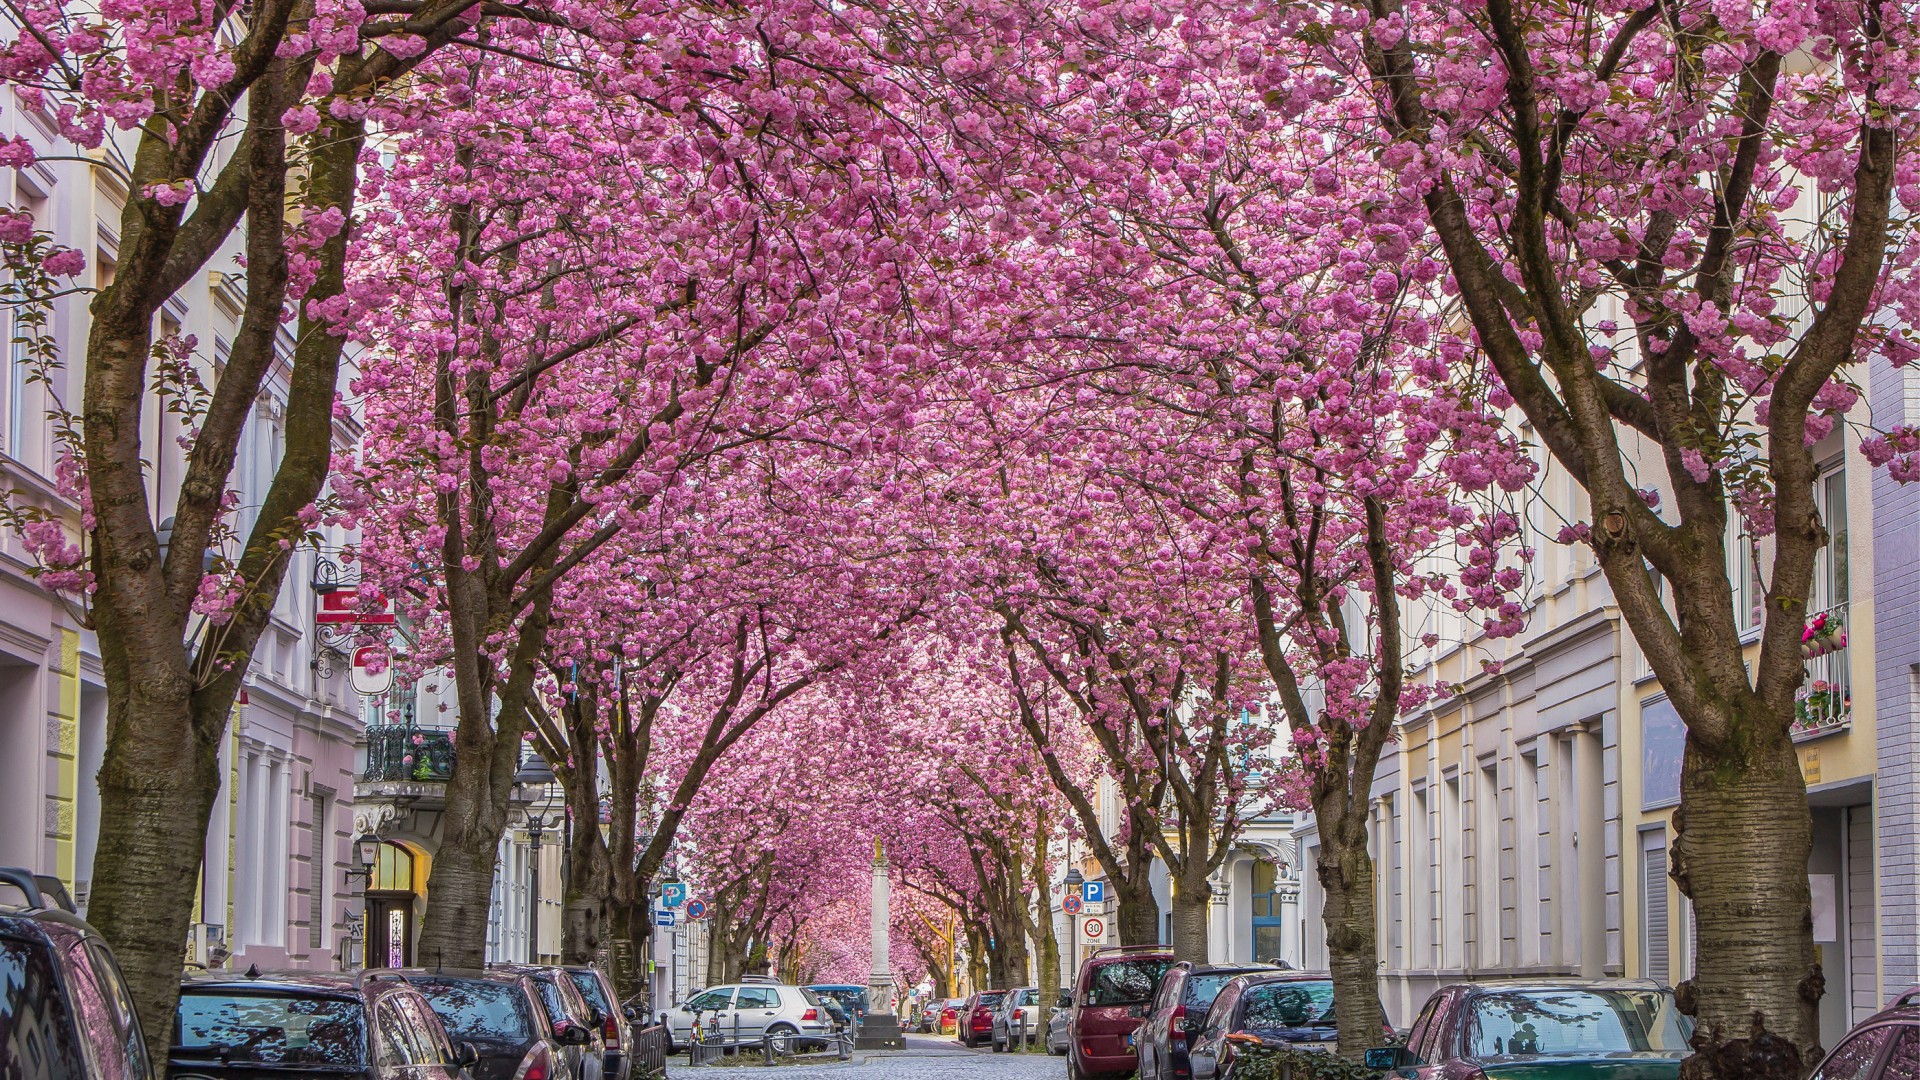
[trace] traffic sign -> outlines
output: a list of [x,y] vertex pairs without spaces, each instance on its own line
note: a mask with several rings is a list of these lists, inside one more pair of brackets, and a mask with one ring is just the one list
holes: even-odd
[[1105,896],[1106,883],[1101,881],[1087,881],[1082,884],[1082,899],[1089,904],[1095,904],[1104,902]]
[[688,885],[683,882],[667,882],[662,885],[661,897],[663,906],[668,909],[675,909],[680,907],[688,900]]
[[697,900],[687,902],[685,909],[686,917],[690,920],[698,920],[704,916],[707,909],[705,903]]
[[1062,909],[1067,915],[1078,915],[1084,908],[1084,902],[1080,896],[1070,894],[1062,900]]
[[655,917],[654,921],[656,926],[668,928],[674,928],[677,924],[677,913],[672,910],[656,910],[654,913]]
[[1106,927],[1103,919],[1098,917],[1087,917],[1080,922],[1082,940],[1088,943],[1097,943],[1104,942],[1106,935]]

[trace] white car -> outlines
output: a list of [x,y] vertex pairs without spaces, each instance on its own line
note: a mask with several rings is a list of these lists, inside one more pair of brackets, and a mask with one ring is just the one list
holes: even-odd
[[704,1041],[758,1047],[764,1034],[775,1036],[774,1048],[777,1053],[788,1053],[807,1043],[824,1044],[833,1029],[828,1012],[817,996],[802,987],[764,982],[751,982],[712,987],[665,1013],[672,1053],[690,1045],[697,1013]]

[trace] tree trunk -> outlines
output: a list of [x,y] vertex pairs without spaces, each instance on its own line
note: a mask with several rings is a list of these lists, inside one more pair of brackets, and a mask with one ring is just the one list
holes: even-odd
[[1338,809],[1330,806],[1325,817],[1318,808],[1315,816],[1321,827],[1321,848],[1316,871],[1324,893],[1322,912],[1334,996],[1339,1055],[1359,1061],[1368,1047],[1380,1044],[1382,1010],[1378,980],[1378,957],[1374,870],[1362,831],[1355,844]]
[[425,967],[473,969],[484,967],[489,914],[501,828],[476,827],[445,838],[435,854],[430,871],[428,908],[417,935],[415,963]]
[[1108,886],[1113,892],[1117,907],[1115,918],[1116,929],[1122,946],[1132,946],[1158,944],[1160,936],[1160,911],[1147,874],[1141,871],[1131,879],[1109,881]]
[[146,1033],[150,1056],[161,1062],[171,1041],[171,1022],[155,1022],[176,1008],[182,964],[207,837],[206,829],[220,785],[217,752],[222,725],[211,728],[211,738],[197,734],[183,701],[164,709],[153,697],[154,685],[137,679],[128,698],[109,703],[140,718],[134,723],[124,715],[109,722],[110,738],[99,775],[101,824],[88,918],[110,938]]
[[[1825,985],[1809,931],[1812,916],[1806,867],[1812,843],[1804,780],[1794,747],[1781,723],[1782,737],[1712,756],[1689,737],[1682,777],[1683,808],[1675,814],[1674,878],[1695,906],[1697,943],[1696,975],[1677,988],[1684,1011],[1694,1014],[1708,1034],[1708,1050],[1683,1064],[1684,1077],[1798,1080],[1821,1057],[1817,1006]],[[1764,1031],[1754,1039],[1755,1020],[1764,1020]],[[1771,858],[1754,858],[1754,851],[1767,851]]]
[[1171,899],[1171,946],[1177,960],[1191,962],[1197,965],[1208,963],[1212,884],[1204,867],[1196,863],[1177,883]]
[[562,953],[565,963],[579,965],[601,962],[607,944],[611,941],[609,916],[612,903],[612,870],[607,848],[597,822],[597,799],[592,799],[591,817],[582,818],[579,799],[569,792],[574,814],[568,878],[565,884],[565,906]]
[[973,993],[990,988],[988,977],[988,942],[991,935],[977,922],[969,922],[966,926],[966,936],[968,943],[968,975]]

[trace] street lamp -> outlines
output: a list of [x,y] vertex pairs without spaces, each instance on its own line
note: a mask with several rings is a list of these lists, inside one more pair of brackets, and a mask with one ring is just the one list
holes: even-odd
[[[1068,983],[1073,992],[1077,992],[1077,947],[1079,927],[1076,919],[1070,916],[1068,920],[1069,954]],[[1065,879],[1066,896],[1079,896],[1085,880],[1077,866],[1073,866],[1068,869]]]
[[540,865],[539,860],[543,831],[560,822],[557,816],[551,821],[546,817],[560,801],[554,792],[558,781],[550,765],[537,753],[530,753],[523,762],[514,780],[514,786],[521,791],[526,802],[525,821],[530,843],[530,879],[528,926],[528,963],[538,963],[538,908],[540,893]]
[[358,866],[350,866],[344,873],[349,880],[356,877],[365,879],[367,888],[371,888],[371,879],[374,873],[381,841],[377,837],[370,834],[362,834],[355,840],[355,850],[358,860]]

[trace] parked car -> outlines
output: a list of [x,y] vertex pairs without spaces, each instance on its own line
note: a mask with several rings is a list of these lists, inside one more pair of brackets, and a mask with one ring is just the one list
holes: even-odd
[[1857,1025],[1843,1037],[1813,1075],[1813,1080],[1904,1080],[1920,1073],[1920,986],[1899,996],[1885,1009]]
[[1188,1054],[1190,1075],[1196,1080],[1231,1076],[1240,1048],[1249,1045],[1272,1045],[1307,1051],[1332,1052],[1337,1044],[1332,982],[1328,976],[1289,972],[1238,975],[1222,986],[1199,1029],[1192,1038]]
[[1538,980],[1449,985],[1433,993],[1412,1028],[1406,1045],[1368,1050],[1369,1067],[1408,1070],[1421,1077],[1499,1077],[1520,1067],[1530,1076],[1572,1080],[1619,1077],[1622,1061],[1631,1060],[1636,1080],[1666,1080],[1679,1076],[1682,1061],[1688,1054],[1691,1022],[1677,1010],[1671,990],[1652,982],[1633,980]]
[[1015,1045],[1016,1027],[1020,1027],[1023,1018],[1025,1037],[1030,1040],[1037,1035],[1039,992],[1036,987],[1022,987],[1008,992],[994,1008],[992,1014],[991,1042],[995,1052],[1004,1052]]
[[548,1015],[549,1021],[576,1080],[605,1080],[606,1045],[592,1008],[580,993],[571,976],[564,968],[540,965],[500,964],[488,969],[526,975],[532,982]]
[[577,966],[565,968],[576,989],[596,1016],[605,1048],[604,1059],[604,1080],[629,1080],[631,1069],[629,1049],[633,1044],[632,1021],[642,1014],[615,1006],[617,997],[610,979],[604,972],[593,966]]
[[1168,969],[1135,1037],[1139,1080],[1182,1080],[1191,1076],[1188,1055],[1188,1046],[1204,1025],[1211,1005],[1224,987],[1237,976],[1270,973],[1276,969],[1264,964],[1211,966],[1178,961]]
[[945,999],[941,1004],[938,1021],[938,1034],[957,1034],[959,1012],[965,1006],[966,998],[962,997]]
[[49,896],[29,870],[0,867],[0,1063],[21,1063],[27,1076],[149,1080],[155,1075],[123,976],[106,942],[87,923],[59,905],[58,894]]
[[1004,990],[988,990],[970,995],[959,1009],[956,1039],[968,1048],[977,1047],[991,1038],[993,1009],[1005,994]]
[[1138,1028],[1166,970],[1175,960],[1163,945],[1099,948],[1086,958],[1076,976],[1069,1043],[1068,1080],[1089,1080],[1130,1075],[1138,1064],[1130,1038]]
[[473,1043],[479,1060],[470,1070],[473,1080],[575,1080],[564,1046],[554,1031],[538,990],[529,976],[508,971],[408,970],[402,973],[426,999],[452,1040]]
[[222,971],[184,979],[171,1040],[171,1075],[258,1080],[274,1077],[311,1077],[322,1070],[330,1077],[354,1077],[366,1080],[465,1080],[464,1069],[477,1064],[480,1056],[471,1042],[454,1047],[427,999],[397,972],[379,971],[356,975],[307,972],[263,973],[251,968],[246,975]]
[[1065,1056],[1069,1049],[1072,1014],[1072,1002],[1073,996],[1071,990],[1061,990],[1049,1018],[1046,1043],[1050,1055]]
[[764,1033],[775,1036],[775,1051],[784,1052],[806,1043],[824,1043],[831,1032],[829,1013],[820,999],[807,989],[790,985],[753,982],[718,986],[700,993],[665,1014],[673,1050],[690,1045],[696,1013],[704,1025],[718,1020],[717,1029],[722,1038],[749,1043],[758,1044]]
[[813,992],[824,1004],[830,1000],[839,1006],[846,1019],[843,1023],[849,1027],[862,1021],[868,1010],[866,987],[850,984],[815,984],[803,988]]

